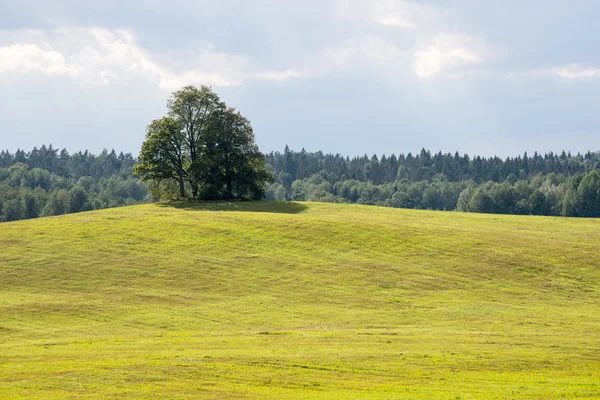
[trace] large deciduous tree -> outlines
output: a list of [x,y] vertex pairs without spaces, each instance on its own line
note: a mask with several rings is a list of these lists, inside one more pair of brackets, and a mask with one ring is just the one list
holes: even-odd
[[581,180],[577,189],[576,196],[576,211],[578,216],[585,217],[600,217],[600,174],[595,169],[585,174]]
[[200,88],[188,86],[174,93],[168,102],[168,116],[154,121],[148,126],[146,140],[143,144],[139,159],[140,164],[134,169],[142,179],[160,184],[172,182],[177,182],[180,197],[185,197],[188,188],[193,198],[212,199],[230,199],[238,197],[257,199],[264,197],[264,185],[274,179],[266,169],[264,155],[258,150],[250,122],[238,112],[226,106],[212,90],[204,85]]
[[272,174],[265,169],[264,156],[255,144],[253,131],[249,121],[238,112],[233,109],[226,109],[219,114],[215,151],[213,165],[217,166],[220,173],[219,178],[220,198],[231,198],[237,195],[260,200],[264,195],[264,183],[273,181]]
[[189,163],[186,159],[186,148],[184,135],[179,121],[169,117],[165,117],[159,120],[154,120],[147,128],[146,139],[143,143],[139,158],[139,164],[134,167],[135,173],[145,180],[149,180],[157,182],[172,180],[177,181],[179,188],[179,196],[185,197],[185,180],[190,181]]

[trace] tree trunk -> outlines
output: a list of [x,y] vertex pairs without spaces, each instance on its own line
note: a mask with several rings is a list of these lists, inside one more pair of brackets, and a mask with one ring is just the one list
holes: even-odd
[[230,176],[227,176],[226,180],[227,193],[227,197],[229,198],[233,198],[232,187],[232,181]]
[[210,176],[211,184],[210,195],[213,200],[221,200],[221,190],[220,190],[217,178],[217,171],[215,167],[211,165],[210,170]]
[[180,175],[179,178],[179,185],[180,197],[183,198],[185,197],[185,188],[184,183],[183,176]]
[[232,187],[232,175],[230,166],[229,157],[225,158],[226,179],[226,185],[227,197],[232,198],[233,198]]

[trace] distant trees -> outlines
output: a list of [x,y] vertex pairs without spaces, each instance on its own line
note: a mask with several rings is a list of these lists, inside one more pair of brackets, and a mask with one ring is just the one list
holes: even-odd
[[[463,156],[422,151],[417,154],[350,157],[320,152],[294,151],[286,147],[283,152],[272,152],[264,156],[256,149],[250,124],[243,116],[222,104],[210,89],[184,88],[171,98],[172,113],[149,124],[141,155],[145,160],[135,168],[149,180],[148,185],[131,175],[136,161],[131,155],[105,150],[97,155],[86,152],[71,153],[45,146],[28,151],[0,151],[0,222],[133,204],[153,198],[188,196],[209,199],[239,197],[258,198],[264,193],[267,200],[285,201],[290,200],[358,203],[392,207],[473,212],[588,217],[600,217],[600,153],[572,154],[533,154],[504,159]],[[190,140],[195,140],[195,158],[191,157]],[[210,121],[201,116],[211,114]]]
[[13,154],[7,151],[0,151],[0,222],[34,218],[126,205],[135,204],[144,200],[148,192],[146,185],[131,174],[135,159],[129,154],[118,154],[114,151],[104,151],[97,156],[88,152],[70,154],[64,149],[59,151],[51,146],[36,148],[28,152],[19,150]]
[[461,156],[457,153],[453,154],[431,153],[423,149],[417,155],[365,156],[352,158],[318,152],[295,152],[286,147],[283,153],[275,152],[266,155],[268,166],[276,178],[276,182],[267,187],[267,200],[301,200],[347,202],[394,207],[490,213],[600,217],[599,177],[600,153],[590,153],[574,155],[566,153],[541,155],[537,153],[507,159]]
[[572,181],[565,197],[564,212],[572,215],[582,217],[600,217],[600,173],[594,169],[583,176],[577,177]]
[[142,180],[149,181],[155,196],[161,198],[172,197],[174,183],[177,187],[177,195],[184,198],[189,193],[192,198],[211,199],[230,199],[238,197],[262,199],[265,193],[265,184],[273,181],[271,173],[266,169],[264,156],[255,144],[253,131],[249,121],[238,112],[226,106],[212,90],[204,85],[200,88],[187,86],[173,94],[168,103],[168,116],[152,122],[147,129],[146,139],[142,146],[135,172]]

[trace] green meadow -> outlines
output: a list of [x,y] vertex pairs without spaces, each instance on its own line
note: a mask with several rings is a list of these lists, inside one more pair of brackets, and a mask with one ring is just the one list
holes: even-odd
[[0,224],[0,398],[45,399],[79,398],[337,399],[600,399],[600,220],[435,212],[320,203],[238,203],[146,205]]

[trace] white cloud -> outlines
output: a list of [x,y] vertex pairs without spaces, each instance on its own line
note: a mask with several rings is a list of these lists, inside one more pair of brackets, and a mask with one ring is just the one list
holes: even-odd
[[423,78],[431,78],[439,75],[445,72],[451,72],[453,77],[457,76],[457,69],[474,65],[479,64],[484,60],[486,51],[486,46],[484,42],[481,38],[465,35],[438,34],[429,44],[414,52],[414,70],[418,77]]
[[80,70],[78,65],[68,64],[62,54],[53,50],[45,50],[36,45],[30,44],[16,44],[8,46],[0,47],[0,72],[10,71],[33,72],[39,72],[44,73],[50,76],[57,75],[66,75],[75,76],[79,74]]
[[0,48],[0,72],[27,73],[34,71],[42,72],[50,76],[59,75],[66,75],[88,83],[107,84],[130,77],[145,79],[154,83],[161,89],[171,91],[190,84],[198,85],[203,84],[217,86],[239,86],[249,79],[274,80],[278,81],[302,77],[300,73],[292,70],[260,72],[254,70],[249,60],[243,56],[228,54],[214,50],[210,44],[195,51],[193,59],[186,61],[187,68],[175,69],[169,65],[169,61],[179,65],[183,60],[164,60],[160,62],[148,51],[139,44],[134,34],[130,30],[95,28],[69,28],[52,31],[32,31],[10,32],[9,39],[19,42]]
[[390,27],[396,27],[406,29],[415,29],[433,18],[438,13],[435,9],[429,6],[415,2],[400,0],[334,0],[333,13],[335,18],[342,21],[365,20],[373,22]]
[[340,67],[364,64],[380,64],[395,59],[401,55],[401,51],[392,43],[380,37],[370,35],[359,39],[351,39],[346,41],[335,47],[324,49],[323,56],[326,62],[336,67]]
[[[72,57],[81,65],[84,65],[84,69],[93,78],[96,74],[97,70],[100,66],[102,70],[98,76],[102,78],[109,74],[116,77],[121,73],[131,74],[141,76],[156,82],[161,89],[168,90],[174,90],[189,84],[203,84],[219,86],[227,86],[238,85],[243,82],[243,69],[248,62],[244,57],[232,56],[214,51],[210,48],[200,50],[196,59],[192,63],[194,68],[177,71],[154,60],[150,53],[138,44],[132,32],[125,30],[112,30],[100,28],[93,28],[79,33],[79,37],[87,37],[80,51]],[[73,34],[67,30],[64,34]]]
[[275,72],[263,72],[255,74],[255,78],[259,80],[265,80],[280,81],[290,79],[298,78],[302,78],[306,76],[306,74],[295,70],[285,70],[287,71]]
[[393,16],[389,17],[385,17],[375,20],[382,25],[389,26],[405,28],[409,29],[416,28],[416,25],[412,23],[401,17],[396,16]]
[[530,70],[518,73],[512,73],[506,76],[507,78],[532,77],[547,77],[560,78],[569,81],[582,80],[600,78],[600,68],[588,67],[584,67],[578,64],[569,64],[567,65],[543,68]]
[[336,48],[325,50],[326,58],[338,66],[350,64],[354,62],[367,60],[371,63],[386,64],[378,72],[385,72],[400,79],[408,68],[413,70],[408,73],[421,79],[439,77],[458,79],[475,74],[475,68],[492,57],[497,57],[502,50],[495,46],[488,46],[482,38],[465,34],[442,33],[448,29],[447,16],[441,13],[439,8],[422,2],[403,0],[334,0],[334,17],[341,21],[366,21],[388,27],[399,28],[409,31],[403,32],[396,32],[394,37],[389,36],[389,32],[374,31],[363,35],[361,40],[351,39]]
[[571,64],[566,66],[555,68],[551,70],[551,74],[567,79],[576,79],[595,78],[600,77],[600,68],[585,68],[577,64]]
[[108,84],[113,81],[119,79],[119,78],[115,71],[105,70],[100,72],[100,77],[102,81],[104,84]]

